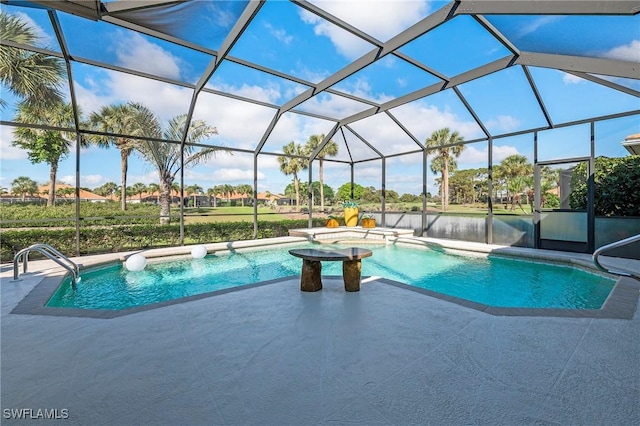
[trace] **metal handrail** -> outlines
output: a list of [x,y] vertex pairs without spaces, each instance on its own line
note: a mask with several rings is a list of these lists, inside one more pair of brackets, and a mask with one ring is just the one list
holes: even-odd
[[42,243],[38,243],[21,250],[14,256],[13,265],[13,270],[14,280],[18,280],[19,272],[19,263],[22,259],[23,267],[23,273],[27,273],[28,261],[28,256],[31,251],[36,251],[48,258],[69,271],[73,277],[72,285],[74,285],[81,280],[79,270],[79,266],[50,245]]
[[640,234],[630,237],[608,244],[597,249],[593,254],[593,261],[596,267],[601,270],[615,275],[624,276],[630,277],[640,281],[640,275],[630,271],[612,270],[606,268],[599,263],[598,257],[604,252],[613,249],[617,248],[636,242],[640,242]]

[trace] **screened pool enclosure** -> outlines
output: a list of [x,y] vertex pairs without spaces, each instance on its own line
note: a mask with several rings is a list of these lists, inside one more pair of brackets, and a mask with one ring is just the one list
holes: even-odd
[[[415,235],[519,246],[589,252],[605,244],[640,233],[640,208],[635,185],[640,121],[640,1],[194,1],[2,0],[3,23],[12,16],[33,30],[35,37],[14,37],[5,29],[1,40],[3,57],[42,58],[58,61],[64,82],[57,88],[70,110],[66,120],[58,121],[20,113],[26,97],[10,81],[20,72],[7,68],[3,71],[2,142],[2,186],[7,187],[21,175],[43,183],[52,176],[46,161],[38,163],[15,142],[19,128],[72,134],[67,157],[61,156],[56,180],[68,182],[75,191],[76,253],[83,252],[80,235],[88,214],[81,211],[81,191],[120,181],[122,154],[118,141],[131,143],[128,182],[160,182],[162,172],[148,157],[136,152],[135,144],[162,144],[181,148],[170,169],[178,186],[173,210],[180,210],[178,243],[184,243],[185,209],[198,207],[206,186],[249,186],[242,201],[253,207],[253,237],[264,217],[258,194],[291,194],[292,174],[285,166],[294,160],[303,164],[293,176],[300,178],[303,203],[289,210],[303,211],[312,227],[312,219],[340,209],[340,201],[370,193],[365,210],[375,216],[378,226],[414,229]],[[103,108],[142,104],[157,126],[147,133],[125,126],[95,126]],[[616,191],[626,193],[629,206],[607,210],[597,202],[611,186],[603,177],[614,174],[607,160],[626,168]],[[212,190],[213,202],[230,202],[231,190]],[[193,154],[211,148],[217,152],[187,165]],[[319,196],[313,189],[316,181],[335,194]],[[200,138],[192,137],[201,123],[211,126]],[[296,149],[315,135],[321,137],[305,150]],[[129,204],[144,200],[142,192],[129,198]],[[191,185],[202,187],[192,195],[184,190]]]

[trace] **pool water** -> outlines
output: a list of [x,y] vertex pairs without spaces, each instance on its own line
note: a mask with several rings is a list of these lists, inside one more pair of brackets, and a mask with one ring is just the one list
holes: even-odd
[[[600,309],[616,282],[611,279],[570,267],[495,257],[462,256],[445,253],[436,249],[398,245],[359,245],[373,250],[373,256],[362,260],[362,276],[377,276],[445,294],[497,307],[524,307],[580,309]],[[303,246],[285,246],[262,250],[208,256],[203,259],[190,259],[160,263],[149,263],[143,271],[130,272],[120,264],[82,273],[82,280],[74,290],[67,279],[53,295],[46,306],[118,310],[160,302],[300,274],[302,260],[287,253],[291,248],[312,247],[307,244]],[[342,275],[342,262],[322,262],[322,275]],[[327,246],[321,248],[345,248],[337,245]]]

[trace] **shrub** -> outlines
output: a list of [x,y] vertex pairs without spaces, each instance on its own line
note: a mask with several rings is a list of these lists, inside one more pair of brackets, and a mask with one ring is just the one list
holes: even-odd
[[[159,220],[159,207],[151,204],[128,204],[128,210],[123,212],[118,203],[100,203],[80,202],[80,214],[81,226],[91,226],[100,225],[105,226],[139,224],[156,224]],[[1,228],[24,227],[48,227],[75,226],[75,203],[51,206],[51,207],[35,205],[3,205],[0,211]],[[172,220],[179,220],[179,213],[172,214]]]
[[[599,216],[640,216],[640,173],[640,155],[618,158],[596,157],[595,164],[594,180],[595,184],[595,214]],[[569,198],[571,209],[587,209],[587,164],[582,161],[574,170],[571,180],[571,192]]]
[[[175,246],[179,244],[180,228],[178,224],[164,225],[155,224],[151,225],[132,225],[109,228],[105,227],[80,228],[80,255],[118,252],[151,248]],[[3,262],[12,261],[14,255],[20,250],[36,243],[46,243],[68,256],[75,256],[75,228],[59,229],[34,228],[32,229],[8,230],[2,232],[0,242],[1,258]],[[206,243],[253,239],[253,222],[215,222],[213,223],[200,223],[185,225],[185,244]],[[257,238],[268,238],[288,235],[289,229],[308,227],[308,220],[286,220],[277,222],[259,221]],[[321,227],[325,225],[325,219],[315,218],[312,226]],[[37,257],[37,253],[32,253],[31,257]]]

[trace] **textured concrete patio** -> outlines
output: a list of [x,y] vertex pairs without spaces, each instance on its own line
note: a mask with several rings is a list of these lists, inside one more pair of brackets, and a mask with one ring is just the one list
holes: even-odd
[[301,293],[297,278],[110,319],[10,314],[11,309],[42,280],[43,274],[31,273],[14,283],[6,266],[2,272],[1,365],[3,424],[24,424],[24,420],[7,420],[4,409],[67,409],[69,417],[63,424],[161,425],[244,424],[294,425],[307,424],[491,424],[636,425],[640,418],[640,315],[637,310],[632,320],[609,319],[494,316],[376,280],[367,279],[359,293],[345,293],[342,278],[324,278],[324,290],[314,293]]

